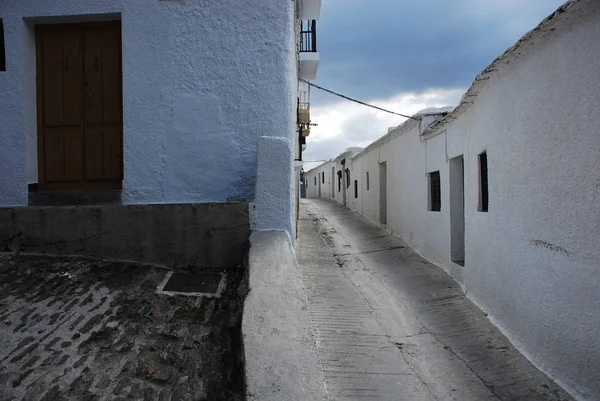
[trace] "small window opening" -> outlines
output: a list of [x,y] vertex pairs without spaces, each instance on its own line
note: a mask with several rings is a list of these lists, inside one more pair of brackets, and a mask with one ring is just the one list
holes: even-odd
[[317,183],[317,178],[315,175],[314,180],[314,184],[316,187]]
[[441,191],[440,172],[438,171],[428,173],[429,177],[429,211],[440,212],[441,210]]
[[346,174],[346,187],[349,188],[350,186],[351,181],[350,174],[350,170],[348,169],[345,170]]
[[320,173],[322,174],[322,183],[325,183],[325,179],[323,178],[325,178],[324,173],[325,172]]
[[479,155],[479,179],[480,183],[479,198],[479,206],[478,211],[483,212],[488,212],[489,195],[488,180],[488,167],[487,154],[488,153],[484,152]]
[[369,183],[369,172],[366,172],[366,190],[369,191],[370,184]]
[[354,198],[357,199],[358,197],[358,181],[356,180],[354,180]]
[[4,28],[2,19],[0,19],[0,71],[6,71],[6,54],[5,47],[4,32]]
[[340,170],[339,169],[337,173],[338,181],[338,192],[342,191],[341,190],[342,176],[342,171]]

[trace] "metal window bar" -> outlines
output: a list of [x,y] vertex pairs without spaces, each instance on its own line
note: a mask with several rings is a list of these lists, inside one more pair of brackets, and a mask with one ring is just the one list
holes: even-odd
[[5,49],[4,34],[4,30],[3,21],[4,20],[0,19],[0,71],[6,71],[6,54]]
[[488,212],[489,198],[488,170],[487,152],[484,152],[479,155],[480,173],[480,194],[479,211],[484,212]]
[[301,22],[300,41],[300,52],[317,52],[316,27],[316,20],[304,20]]
[[440,172],[436,171],[429,174],[430,184],[430,211],[441,212],[441,185]]

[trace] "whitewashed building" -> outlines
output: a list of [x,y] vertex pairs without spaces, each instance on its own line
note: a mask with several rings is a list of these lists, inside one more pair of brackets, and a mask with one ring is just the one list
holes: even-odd
[[345,187],[346,206],[402,238],[424,257],[443,268],[460,283],[467,294],[529,359],[580,399],[595,400],[600,393],[600,210],[600,4],[593,0],[574,0],[566,3],[497,59],[477,77],[457,108],[450,113],[446,110],[428,110],[407,121],[355,155],[345,156],[345,167],[341,168],[339,157],[306,173],[309,197],[331,198],[343,204],[344,192],[337,184],[338,172]]
[[[319,59],[316,49],[316,21],[320,13],[321,0],[180,1],[176,0],[2,0],[0,8],[0,206],[26,206],[32,194],[67,191],[85,191],[84,197],[94,203],[92,192],[110,191],[121,204],[162,204],[220,202],[242,202],[251,204],[252,228],[259,230],[274,229],[295,232],[294,159],[298,157],[303,124],[299,119],[299,78],[314,79]],[[308,99],[303,94],[303,104],[308,106]]]

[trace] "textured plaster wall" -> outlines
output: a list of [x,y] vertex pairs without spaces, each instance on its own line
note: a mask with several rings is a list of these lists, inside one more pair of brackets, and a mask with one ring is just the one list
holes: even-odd
[[[536,363],[584,399],[596,399],[600,392],[600,313],[600,211],[600,136],[598,131],[600,103],[600,3],[583,0],[569,15],[568,25],[560,24],[536,43],[525,43],[528,54],[507,65],[490,81],[466,116],[469,150],[468,185],[471,189],[467,203],[467,269],[465,283],[470,294]],[[487,148],[490,185],[489,213],[477,213],[477,154]],[[449,135],[461,126],[452,124],[448,130]]]
[[[0,4],[0,15],[6,28],[7,72],[0,74],[0,113],[3,122],[0,138],[0,205],[24,205],[27,201],[27,182],[37,182],[35,87],[35,53],[33,31],[34,23],[73,22],[106,18],[89,14],[113,14],[122,19],[123,33],[124,156],[123,200],[127,203],[161,203],[227,201],[252,201],[255,195],[258,137],[263,136],[293,139],[296,72],[294,24],[294,3],[275,1],[200,0],[191,2],[147,0],[105,0],[91,1],[65,0],[49,2],[36,0],[3,0]],[[286,165],[272,165],[278,169],[286,169],[293,157],[291,141]],[[292,180],[279,184],[294,186]],[[288,198],[279,201],[290,203]]]
[[318,353],[308,312],[305,288],[289,237],[285,232],[254,232],[250,238],[251,245],[248,259],[249,293],[245,300],[242,328],[244,344],[246,393],[248,401],[311,400],[323,400],[328,399]]
[[[289,139],[277,137],[260,137],[258,147],[258,169],[256,187],[256,197],[251,209],[252,229],[259,231],[284,230],[291,235],[293,245],[295,245],[295,200],[294,169],[290,158],[291,144]],[[287,168],[283,167],[287,163]]]
[[[387,140],[380,140],[352,159],[352,176],[364,178],[366,171],[370,171],[370,191],[361,185],[360,200],[347,205],[375,223],[379,222],[378,162],[386,161],[388,170],[388,229],[401,237],[426,258],[442,267],[462,284],[468,296],[476,302],[528,358],[581,400],[595,400],[600,392],[600,313],[600,245],[600,172],[598,165],[600,150],[599,122],[600,98],[600,4],[590,0],[580,0],[540,31],[521,43],[504,62],[494,65],[495,72],[481,85],[475,102],[455,119],[423,138],[418,125],[408,123]],[[449,159],[464,155],[465,185],[465,268],[451,262]],[[489,212],[478,212],[479,190],[478,154],[487,151],[489,175]],[[428,199],[427,172],[440,170],[442,206],[440,213],[427,211]],[[310,189],[309,197],[319,196]]]

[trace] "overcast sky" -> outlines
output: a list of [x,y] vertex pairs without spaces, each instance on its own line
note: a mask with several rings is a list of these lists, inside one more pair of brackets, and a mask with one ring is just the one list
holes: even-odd
[[[456,106],[475,76],[522,36],[562,4],[564,0],[322,0],[322,10],[317,29],[317,44],[321,59],[316,84],[364,101],[405,114],[412,114],[426,107]],[[388,128],[404,122],[403,118],[370,109],[313,89],[311,93],[311,121],[319,125],[311,130],[303,160],[327,160],[351,146],[364,146],[386,133]],[[320,163],[305,163],[306,171]]]

